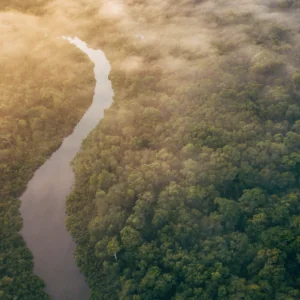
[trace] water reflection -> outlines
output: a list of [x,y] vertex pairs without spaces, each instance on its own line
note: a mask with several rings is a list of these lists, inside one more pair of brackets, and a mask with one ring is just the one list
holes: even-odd
[[75,264],[72,252],[75,246],[70,235],[65,226],[65,201],[72,188],[74,181],[74,175],[70,163],[79,150],[83,140],[104,115],[104,110],[112,104],[113,92],[108,76],[110,71],[110,64],[101,50],[94,50],[89,48],[86,43],[77,38],[62,37],[66,40],[87,54],[90,59],[94,64],[94,70],[96,81],[95,93],[92,104],[75,128],[71,135],[65,138],[60,148],[36,171],[21,199],[21,214],[23,218],[23,226],[21,233],[34,256],[34,272],[46,282],[46,290],[53,300],[83,300],[88,299],[89,289]]

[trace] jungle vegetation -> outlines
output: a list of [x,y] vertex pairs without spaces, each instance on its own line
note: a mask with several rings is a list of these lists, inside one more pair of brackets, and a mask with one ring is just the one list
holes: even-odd
[[[75,24],[67,28],[94,47],[104,50],[112,65],[111,79],[115,94],[114,104],[105,114],[104,118],[85,141],[73,164],[76,175],[76,186],[67,203],[67,225],[77,245],[76,260],[91,288],[90,299],[146,299],[226,299],[260,299],[293,300],[300,299],[300,191],[299,187],[300,173],[300,89],[299,0],[239,0],[149,1],[131,0],[97,1],[87,0],[74,2],[63,0],[49,2],[49,6],[37,9],[39,0],[20,10],[55,18],[62,10],[66,19],[54,19],[60,24]],[[75,81],[67,85],[65,94],[75,96],[81,91],[84,95],[77,109],[85,108],[88,93],[83,90],[92,82],[91,73],[85,73],[86,60],[73,49],[83,69],[59,69],[46,76],[40,64],[48,62],[47,72],[54,66],[68,62],[59,51],[40,62],[20,60],[30,71],[33,65],[40,72],[14,80],[22,87],[19,96],[35,93],[26,106],[10,108],[10,100],[0,112],[7,120],[1,147],[1,165],[6,174],[1,184],[1,231],[0,296],[9,299],[46,299],[41,281],[32,275],[32,258],[17,233],[21,227],[17,199],[35,169],[70,130],[83,111],[74,112],[67,110],[73,123],[54,113],[57,102],[60,113],[62,102],[46,101],[40,90],[43,78],[54,78],[45,84],[47,99],[55,99],[48,91],[61,84],[66,77],[72,76]],[[19,1],[4,2],[6,11],[18,8]],[[7,95],[17,87],[5,84],[1,95]],[[21,85],[34,76],[38,82],[37,89],[34,82],[28,83],[32,90]],[[36,110],[45,112],[43,121],[35,114]],[[74,82],[79,86],[74,94]]]
[[1,43],[0,68],[0,192],[0,299],[40,300],[49,298],[43,290],[45,284],[33,274],[33,264],[32,255],[26,246],[19,232],[22,227],[22,221],[19,211],[20,202],[19,198],[34,172],[61,143],[63,138],[71,132],[91,102],[93,94],[94,82],[92,64],[81,51],[70,45],[65,41],[46,38],[44,33],[36,27],[36,22],[29,16],[10,11],[0,13],[2,19],[6,21],[5,29],[0,28]]
[[[299,187],[300,171],[300,65],[299,30],[299,1],[268,1],[245,8],[236,1],[164,1],[160,4],[147,1],[126,1],[126,11],[121,13],[120,19],[100,18],[92,22],[84,34],[105,51],[112,64],[111,78],[115,94],[114,103],[96,129],[90,134],[73,163],[76,175],[76,187],[67,202],[68,217],[67,224],[77,244],[76,259],[91,288],[90,299],[183,299],[277,299],[300,299],[300,191]],[[144,36],[144,40],[128,36],[127,30],[133,21]]]

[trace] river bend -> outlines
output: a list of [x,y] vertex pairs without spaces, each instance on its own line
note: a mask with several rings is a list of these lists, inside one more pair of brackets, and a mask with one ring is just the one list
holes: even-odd
[[81,144],[88,134],[99,122],[104,115],[104,110],[111,105],[113,98],[113,90],[108,77],[110,70],[110,64],[101,50],[94,50],[88,47],[84,42],[77,38],[62,37],[67,41],[76,46],[87,55],[94,64],[94,71],[96,82],[95,91],[92,104],[74,129],[72,134],[65,138],[59,149],[35,172],[33,177],[29,182],[26,190],[21,197],[21,213],[23,220],[23,226],[21,233],[34,257],[34,273],[44,280],[48,292],[52,300],[83,300],[88,299],[89,289],[82,275],[75,264],[73,253],[75,246],[65,224],[65,202],[74,185],[74,174],[70,164],[76,153],[80,150]]

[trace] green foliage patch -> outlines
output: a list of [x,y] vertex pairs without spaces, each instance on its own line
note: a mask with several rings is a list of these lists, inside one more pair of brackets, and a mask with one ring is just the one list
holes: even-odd
[[[133,46],[124,40],[111,22],[98,21],[111,38],[101,40],[103,48],[111,59],[112,67],[111,79],[115,93],[115,102],[98,126],[88,137],[73,163],[76,175],[76,186],[67,203],[68,216],[67,225],[77,244],[76,259],[91,288],[91,299],[204,299],[299,299],[300,270],[299,265],[300,196],[299,181],[300,146],[299,63],[293,59],[299,55],[297,32],[270,21],[260,21],[255,15],[223,13],[228,19],[221,20],[206,12],[207,28],[221,31],[225,44],[212,37],[210,54],[204,55],[191,50],[187,58],[184,44],[177,44],[176,53],[161,48],[161,53],[154,47],[150,49],[137,43]],[[168,27],[168,22],[183,24],[182,15],[187,15],[185,22],[200,11],[186,3],[181,5],[180,16],[172,15],[172,6],[167,17],[162,16],[158,21]],[[142,56],[146,64],[131,73],[123,70],[115,59],[119,54]],[[179,62],[173,58],[180,57],[187,65],[176,72],[159,66],[172,55],[174,64]],[[143,8],[148,20],[153,20],[147,6],[131,0],[134,9]],[[236,42],[234,32],[239,32],[242,43]]]
[[33,259],[31,255],[19,233],[22,227],[22,221],[19,211],[20,201],[18,199],[24,190],[33,173],[61,143],[63,138],[69,134],[91,102],[94,88],[94,81],[91,62],[79,50],[63,41],[42,39],[38,40],[30,40],[26,42],[31,46],[21,53],[17,50],[5,52],[4,48],[0,60],[1,70],[0,79],[0,299],[11,300],[21,299],[34,300],[48,299],[48,295],[43,290],[44,284],[38,277],[33,274]]

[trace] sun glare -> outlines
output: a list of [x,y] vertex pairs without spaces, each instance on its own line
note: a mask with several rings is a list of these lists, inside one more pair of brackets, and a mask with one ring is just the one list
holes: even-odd
[[120,17],[124,15],[124,11],[125,12],[123,3],[120,1],[112,0],[103,4],[100,10],[100,14],[105,16],[108,17]]

